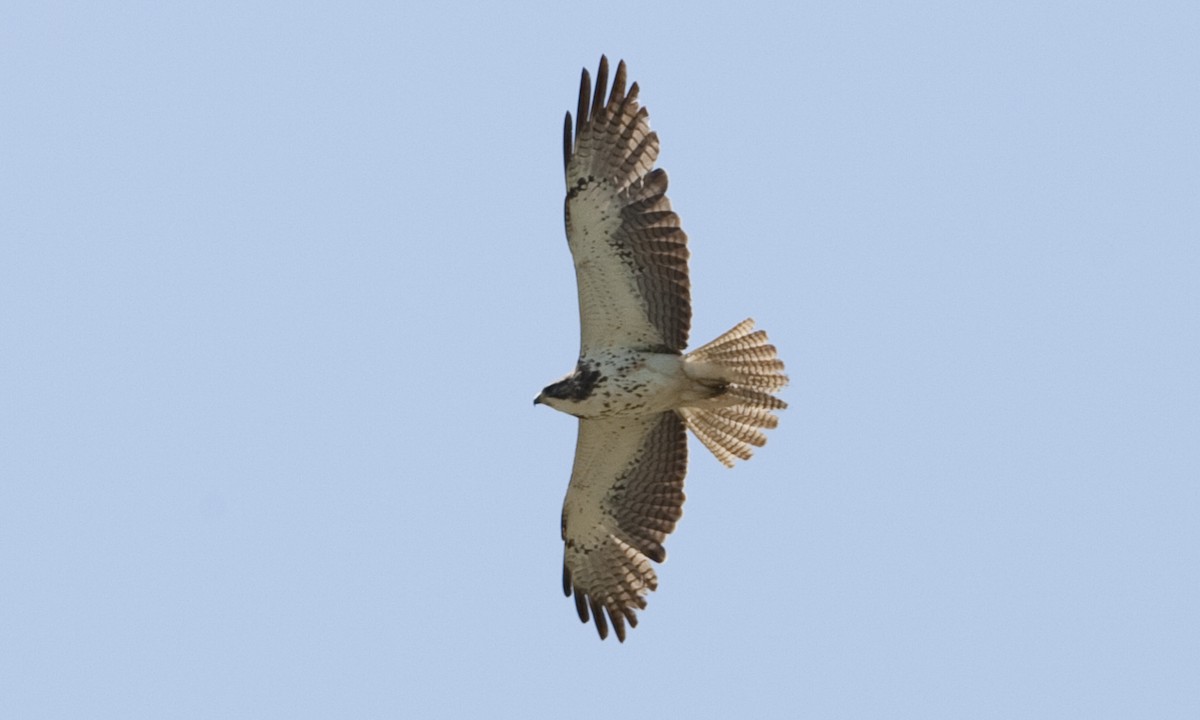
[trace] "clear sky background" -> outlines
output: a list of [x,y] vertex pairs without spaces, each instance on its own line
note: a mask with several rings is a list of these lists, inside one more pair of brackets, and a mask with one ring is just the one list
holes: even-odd
[[[0,23],[0,718],[404,718],[433,717],[1200,718],[1200,6],[1196,2],[703,4],[203,3],[6,3]],[[574,279],[562,229],[561,125],[584,65],[594,70],[601,53],[627,60],[662,141],[672,200],[691,239],[697,345],[752,314],[776,342],[792,376],[781,425],[753,460],[727,471],[693,440],[687,507],[640,625],[623,645],[600,641],[561,594],[560,508],[571,465],[577,423],[530,400],[573,365],[579,341]]]

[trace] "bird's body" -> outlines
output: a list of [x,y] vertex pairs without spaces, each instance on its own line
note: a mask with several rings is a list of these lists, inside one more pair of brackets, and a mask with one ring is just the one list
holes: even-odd
[[608,64],[602,57],[594,96],[586,69],[583,74],[575,123],[568,112],[564,134],[566,233],[577,273],[582,347],[574,371],[541,392],[534,401],[580,418],[574,466],[563,510],[564,592],[574,596],[580,620],[594,619],[599,635],[606,638],[610,621],[620,641],[637,621],[635,610],[645,607],[645,594],[658,586],[652,563],[665,560],[663,543],[682,513],[688,429],[725,465],[750,457],[751,448],[766,443],[761,429],[776,427],[775,411],[787,405],[771,394],[787,383],[782,364],[765,334],[748,319],[703,347],[685,353],[691,317],[687,238],[666,196],[667,173],[653,167],[658,153],[658,136],[649,130],[647,111],[638,105],[636,82],[626,94],[624,62],[619,64],[606,102]]
[[720,392],[721,381],[704,379],[705,366],[689,362],[686,357],[678,354],[645,352],[622,348],[608,348],[594,351],[579,360],[575,371],[561,382],[548,387],[539,397],[539,401],[563,412],[582,418],[624,417],[665,412],[713,398]]

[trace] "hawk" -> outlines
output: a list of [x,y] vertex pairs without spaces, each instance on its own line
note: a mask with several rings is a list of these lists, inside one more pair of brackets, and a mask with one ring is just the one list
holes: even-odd
[[687,457],[687,428],[727,467],[766,442],[762,430],[778,425],[774,413],[787,405],[771,394],[787,385],[784,366],[764,333],[749,318],[709,343],[686,353],[691,317],[687,238],[666,196],[667,174],[654,166],[659,152],[659,137],[649,129],[647,109],[639,106],[637,83],[626,89],[626,65],[620,61],[607,96],[608,61],[601,57],[593,95],[588,70],[583,70],[575,119],[567,112],[563,144],[566,182],[565,227],[577,277],[581,333],[580,354],[573,373],[543,389],[533,401],[580,418],[577,445],[560,525],[564,543],[563,588],[584,623],[591,617],[602,640],[611,624],[620,642],[637,622],[636,610],[646,607],[645,595],[658,586],[652,562],[665,561],[664,541],[682,515]]

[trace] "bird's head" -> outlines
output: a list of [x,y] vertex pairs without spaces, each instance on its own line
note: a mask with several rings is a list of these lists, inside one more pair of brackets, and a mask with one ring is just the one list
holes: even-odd
[[576,393],[573,380],[574,375],[571,374],[558,381],[547,386],[534,398],[534,405],[542,404],[564,412],[569,412],[568,407],[578,401],[575,397]]
[[578,404],[591,396],[593,389],[602,378],[599,372],[581,364],[576,370],[562,379],[545,387],[534,400],[534,404],[543,404],[557,410],[571,414],[576,414],[573,410]]

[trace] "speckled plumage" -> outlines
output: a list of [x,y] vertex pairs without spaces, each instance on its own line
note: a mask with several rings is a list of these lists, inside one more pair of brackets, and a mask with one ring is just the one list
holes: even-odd
[[611,625],[621,642],[659,581],[651,563],[665,560],[664,542],[682,513],[687,457],[686,429],[690,429],[721,462],[730,466],[766,441],[760,430],[778,424],[773,411],[787,406],[772,394],[788,382],[774,348],[749,319],[703,347],[685,355],[691,317],[687,238],[666,196],[667,174],[654,166],[659,150],[658,136],[649,129],[647,110],[639,106],[637,83],[626,89],[626,67],[620,62],[608,92],[608,62],[602,56],[593,93],[588,72],[583,71],[576,119],[567,112],[564,134],[566,232],[576,271],[581,329],[580,355],[573,373],[545,388],[535,401],[580,418],[574,466],[562,513],[564,551],[563,590],[573,596],[581,621],[593,620],[602,639]]

